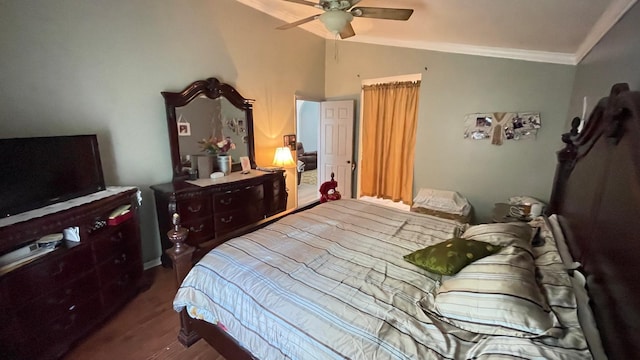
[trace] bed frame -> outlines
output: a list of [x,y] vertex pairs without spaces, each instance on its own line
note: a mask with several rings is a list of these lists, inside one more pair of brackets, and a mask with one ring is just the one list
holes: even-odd
[[586,276],[591,305],[608,359],[632,359],[640,357],[640,260],[640,91],[630,91],[627,84],[617,84],[612,87],[610,96],[602,99],[591,114],[582,132],[575,137],[570,133],[563,136],[566,147],[558,153],[558,162],[549,212],[557,214],[574,259],[582,264],[582,271]]
[[[640,92],[630,91],[627,84],[615,84],[611,90],[610,96],[603,98],[594,109],[581,133],[577,132],[579,121],[573,121],[571,131],[561,137],[565,147],[558,152],[558,162],[547,214],[557,214],[574,259],[582,264],[581,271],[585,274],[593,312],[598,326],[604,347],[609,359],[632,359],[640,356],[640,251],[640,164]],[[227,359],[253,359],[250,353],[215,325],[190,318],[184,310],[180,315],[181,327],[178,338],[186,347],[202,338]],[[179,224],[179,218],[174,218],[174,229],[167,234],[176,245],[167,251],[173,261],[177,283],[180,284],[195,261],[192,256],[195,250],[184,243],[188,233]],[[251,230],[246,228],[229,235],[229,239]],[[276,219],[271,218],[258,225],[263,226]]]

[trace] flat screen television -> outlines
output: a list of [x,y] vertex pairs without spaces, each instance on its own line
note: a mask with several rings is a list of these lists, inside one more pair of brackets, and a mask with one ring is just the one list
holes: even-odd
[[73,136],[61,136],[0,139],[0,216],[5,217],[97,192],[105,189],[105,185],[96,135],[75,135]]

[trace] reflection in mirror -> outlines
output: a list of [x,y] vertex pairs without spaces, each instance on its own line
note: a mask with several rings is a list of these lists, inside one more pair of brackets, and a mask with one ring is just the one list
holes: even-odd
[[[178,139],[180,152],[180,156],[183,168],[190,168],[195,156],[208,154],[202,143],[203,141],[218,142],[227,137],[235,144],[235,149],[228,151],[233,163],[239,163],[242,156],[248,156],[247,141],[246,119],[244,111],[235,107],[225,98],[210,99],[205,96],[200,96],[184,106],[176,108],[177,125],[179,133]],[[189,135],[180,133],[180,130],[185,123],[191,131]]]
[[252,168],[256,168],[253,132],[252,100],[244,98],[231,86],[220,82],[214,78],[195,81],[181,92],[162,92],[165,102],[174,179],[183,179],[193,174],[199,163],[203,164],[214,158],[206,150],[203,142],[215,143],[229,138],[236,147],[226,153],[232,157],[232,171],[241,170],[240,157],[248,157]]
[[297,207],[303,207],[319,200],[319,184],[317,166],[317,156],[319,148],[319,142],[321,106],[321,101],[296,97],[296,127],[297,139],[296,150],[297,174]]

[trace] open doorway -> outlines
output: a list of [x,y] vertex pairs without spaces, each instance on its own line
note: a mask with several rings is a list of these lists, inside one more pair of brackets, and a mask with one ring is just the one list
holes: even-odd
[[297,196],[297,207],[302,207],[318,201],[320,197],[319,188],[322,183],[331,179],[333,173],[342,197],[351,197],[352,179],[354,169],[353,162],[354,100],[332,101],[323,101],[311,99],[306,99],[296,96],[296,134],[297,140],[296,159],[298,167],[296,192]]

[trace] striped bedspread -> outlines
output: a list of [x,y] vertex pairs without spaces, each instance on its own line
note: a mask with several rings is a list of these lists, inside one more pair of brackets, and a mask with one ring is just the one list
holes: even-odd
[[[357,200],[344,199],[323,204],[304,212],[291,215],[265,228],[227,242],[207,254],[191,271],[179,289],[174,301],[174,308],[179,311],[186,307],[191,316],[219,325],[260,359],[438,359],[503,358],[535,358],[582,358],[590,357],[579,328],[568,333],[569,339],[528,339],[481,335],[454,329],[432,322],[417,303],[439,285],[440,276],[426,272],[403,260],[403,256],[413,251],[448,239],[464,230],[466,225],[420,214],[405,212]],[[540,255],[552,267],[548,282],[555,290],[557,281],[564,297],[571,296],[555,268],[554,250],[538,248]],[[550,304],[562,309],[559,317],[568,324],[575,324],[575,300],[550,300]]]

